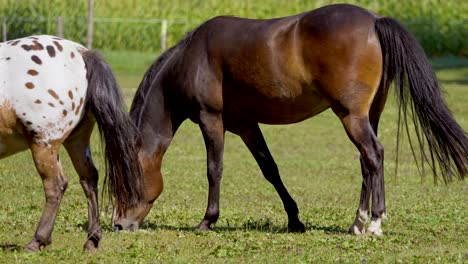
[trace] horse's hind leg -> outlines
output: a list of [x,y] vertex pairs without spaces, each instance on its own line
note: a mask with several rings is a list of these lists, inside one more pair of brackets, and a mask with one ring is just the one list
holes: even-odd
[[[363,179],[361,190],[361,194],[360,199],[359,206],[357,211],[355,220],[348,230],[348,232],[353,234],[360,235],[365,233],[365,225],[368,221],[369,207],[370,197],[372,190],[372,178],[371,171],[368,169],[366,161],[361,153],[360,161],[361,167],[361,171]],[[374,129],[375,135],[377,135],[376,129]]]
[[[358,210],[358,217],[361,223],[351,226],[353,232],[359,234],[364,231],[363,226],[366,219],[370,193],[372,194],[372,221],[368,230],[371,234],[382,235],[381,224],[382,217],[385,217],[385,198],[384,189],[383,166],[383,148],[372,128],[367,116],[354,116],[350,114],[341,119],[344,126],[350,138],[359,150],[361,154],[362,169],[363,175],[363,188],[361,194],[360,208]],[[354,228],[358,229],[355,232]]]
[[84,250],[93,250],[98,248],[102,235],[102,230],[99,219],[98,196],[98,173],[92,159],[90,149],[90,137],[93,129],[94,123],[91,119],[85,118],[66,140],[64,145],[77,172],[80,178],[80,182],[87,198],[88,206],[88,238],[84,245]]
[[304,232],[305,228],[302,222],[299,220],[298,215],[299,211],[296,203],[287,190],[282,181],[276,164],[267,146],[258,124],[254,124],[238,133],[254,157],[258,164],[265,178],[273,185],[281,199],[288,216],[288,231],[293,232]]
[[[348,232],[354,234],[359,235],[365,233],[365,225],[368,220],[370,195],[372,190],[371,189],[372,184],[370,172],[362,155],[361,155],[360,159],[362,176],[363,178],[360,201],[355,220],[353,224],[350,227]],[[388,89],[384,89],[380,87],[372,105],[369,115],[369,120],[373,130],[377,137],[378,131],[378,126],[381,114],[385,105]],[[371,227],[370,232],[373,232]],[[376,226],[374,223],[374,227]]]
[[348,230],[348,232],[353,234],[360,235],[365,233],[365,225],[368,221],[369,205],[370,196],[371,192],[371,178],[362,155],[360,158],[362,176],[363,178],[360,200],[358,209],[356,213],[356,216],[355,220]]
[[44,189],[46,198],[46,202],[42,216],[32,241],[25,246],[25,250],[32,252],[37,251],[51,243],[51,235],[56,216],[59,206],[67,185],[67,179],[64,177],[58,154],[60,148],[61,142],[55,142],[51,143],[32,143],[30,146],[35,165],[42,179]]

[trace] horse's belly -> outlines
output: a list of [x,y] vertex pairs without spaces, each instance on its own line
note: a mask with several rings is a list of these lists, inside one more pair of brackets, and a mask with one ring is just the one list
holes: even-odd
[[[255,89],[253,93],[251,89],[245,89],[239,93],[234,92],[229,98],[225,98],[228,102],[224,111],[235,118],[236,116],[254,122],[268,124],[286,124],[295,123],[306,119],[316,115],[325,110],[329,107],[329,103],[315,88],[310,86],[306,88],[289,88],[280,90],[279,88],[272,88],[267,92],[263,92],[267,90]],[[250,92],[245,91],[250,90]]]
[[14,133],[0,136],[0,159],[4,158],[17,153],[25,150],[28,149],[29,145],[26,139],[23,134],[14,132],[16,133]]
[[310,100],[304,99],[288,101],[274,101],[268,104],[268,106],[262,107],[258,107],[252,108],[251,112],[256,119],[258,123],[271,124],[287,124],[299,122],[306,119],[316,115],[325,110],[329,107],[328,103],[323,100],[318,100],[315,98]]
[[15,111],[11,109],[9,105],[4,103],[0,107],[0,159],[14,154],[18,152],[22,151],[28,148],[28,143],[23,133],[23,127],[18,121]]

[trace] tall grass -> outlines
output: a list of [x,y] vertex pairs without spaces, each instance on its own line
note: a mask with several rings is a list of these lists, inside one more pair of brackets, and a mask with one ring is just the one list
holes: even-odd
[[[310,10],[329,4],[343,2],[334,0],[292,0],[288,1],[278,0],[265,0],[259,1],[241,0],[233,1],[211,0],[123,0],[119,1],[109,0],[95,1],[95,18],[94,46],[98,49],[156,51],[160,49],[160,19],[168,19],[168,44],[173,46],[185,33],[211,17],[218,15],[230,15],[253,18],[267,18],[287,16]],[[417,37],[429,55],[450,54],[468,56],[468,49],[466,39],[468,39],[468,4],[463,1],[455,0],[442,1],[438,0],[406,1],[396,0],[348,0],[347,3],[358,5],[371,10],[383,16],[391,16],[396,18],[406,25]],[[55,34],[55,20],[57,16],[63,16],[65,36],[80,42],[84,42],[87,10],[86,1],[66,0],[51,0],[47,1],[29,0],[0,0],[0,16],[12,17],[8,25],[10,38],[39,33]],[[102,21],[100,17],[124,19]],[[44,19],[38,22],[38,16]]]

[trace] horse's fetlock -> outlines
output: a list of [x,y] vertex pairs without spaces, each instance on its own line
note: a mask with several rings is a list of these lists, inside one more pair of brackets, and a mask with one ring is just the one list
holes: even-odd
[[50,235],[48,236],[40,234],[35,234],[34,238],[34,242],[35,242],[40,246],[38,247],[43,247],[51,244],[52,242]]
[[206,213],[205,218],[206,219],[211,223],[213,223],[217,221],[219,217],[219,210],[214,208],[209,208],[211,209],[207,209]]

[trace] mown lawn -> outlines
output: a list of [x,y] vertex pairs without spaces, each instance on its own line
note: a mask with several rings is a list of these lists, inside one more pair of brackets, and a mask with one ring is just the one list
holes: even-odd
[[[28,151],[0,161],[0,263],[72,263],[76,262],[95,263],[265,263],[336,262],[343,263],[376,262],[393,263],[468,262],[468,186],[466,182],[455,182],[447,186],[440,184],[434,186],[432,176],[420,177],[406,140],[400,154],[399,174],[395,176],[395,158],[396,110],[394,100],[389,100],[380,125],[379,136],[385,147],[385,165],[388,220],[383,224],[384,237],[354,236],[345,233],[352,222],[359,200],[361,181],[358,153],[348,139],[337,118],[329,111],[304,122],[286,126],[262,126],[266,140],[277,163],[286,186],[298,203],[301,219],[306,225],[307,231],[303,234],[286,233],[287,219],[279,198],[272,187],[262,176],[254,160],[238,137],[227,132],[221,198],[221,216],[213,232],[204,233],[192,231],[191,227],[199,223],[205,211],[207,195],[207,187],[204,144],[198,128],[188,120],[180,129],[166,155],[163,167],[165,190],[150,213],[141,229],[133,233],[126,232],[114,233],[110,227],[111,210],[103,211],[101,220],[105,230],[101,251],[86,254],[81,249],[86,237],[87,214],[86,201],[77,177],[65,152],[62,156],[63,167],[70,180],[55,226],[52,246],[37,254],[26,254],[21,251],[22,246],[31,239],[42,212],[44,196],[40,179],[35,170]],[[443,58],[432,60],[438,75],[447,92],[447,100],[453,113],[464,129],[468,131],[468,59]],[[111,62],[129,102],[146,68],[155,58],[155,54],[120,52],[104,52]],[[104,165],[97,135],[93,136],[93,154],[102,176]]]

